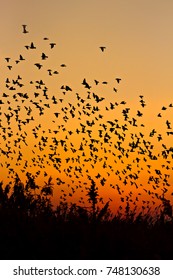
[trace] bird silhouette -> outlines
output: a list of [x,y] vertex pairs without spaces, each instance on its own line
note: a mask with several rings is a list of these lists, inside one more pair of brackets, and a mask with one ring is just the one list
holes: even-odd
[[7,62],[7,64],[10,60],[9,56],[8,58],[7,56],[5,59]]
[[102,52],[104,52],[106,48],[107,47],[101,46],[100,48]]
[[45,53],[42,53],[41,57],[43,61],[44,60],[48,58],[48,57],[49,56],[45,55]]
[[116,78],[117,83],[120,83],[121,79],[122,78]]
[[23,32],[24,34],[29,33],[27,29],[27,25],[22,25],[23,29]]
[[40,70],[41,69],[43,65],[42,65],[39,63],[35,63],[34,65]]
[[52,49],[55,47],[56,43],[50,43],[51,50]]
[[30,49],[36,49],[36,48],[33,42],[31,42]]

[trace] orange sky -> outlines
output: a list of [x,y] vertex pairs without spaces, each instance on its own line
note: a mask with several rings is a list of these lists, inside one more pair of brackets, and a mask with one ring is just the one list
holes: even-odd
[[[97,178],[100,194],[104,196],[105,202],[110,198],[118,197],[116,183],[124,190],[123,197],[131,191],[135,198],[141,191],[147,201],[145,189],[153,190],[151,181],[148,185],[148,179],[151,175],[159,177],[155,170],[162,170],[158,191],[164,187],[164,174],[171,175],[172,156],[170,151],[167,160],[160,156],[155,161],[148,159],[148,154],[142,155],[138,149],[133,153],[129,152],[129,143],[136,141],[140,136],[140,147],[145,149],[143,140],[150,141],[150,150],[156,155],[171,147],[172,141],[172,135],[167,136],[167,132],[172,130],[172,109],[169,105],[173,102],[172,97],[173,86],[172,79],[172,51],[173,45],[172,32],[173,20],[171,11],[173,7],[172,1],[93,1],[43,1],[3,1],[0,17],[1,28],[0,33],[1,40],[0,53],[1,71],[0,86],[1,94],[6,93],[9,98],[1,97],[4,103],[1,107],[1,132],[0,137],[1,149],[6,150],[9,146],[13,154],[11,159],[7,158],[1,153],[3,180],[7,174],[4,166],[9,164],[22,176],[26,171],[35,172],[40,169],[41,173],[37,180],[41,185],[44,171],[54,177],[54,183],[57,176],[70,185],[69,190],[65,190],[67,194],[71,192],[72,181],[80,186],[72,197],[82,196],[83,184],[86,180],[88,174],[95,178],[99,172],[107,181],[103,187],[100,183],[101,179]],[[22,127],[22,131],[18,130],[15,114],[10,121],[9,128],[4,113],[16,110],[20,105],[19,117],[21,121],[26,119],[29,107],[33,110],[29,116],[35,119]],[[51,148],[55,146],[54,137],[58,142],[61,138],[67,142],[67,152],[59,142],[56,152],[62,161],[59,171],[52,167],[48,154],[52,153]],[[23,86],[15,91],[9,90],[6,86],[5,81],[8,76],[10,81],[17,79],[18,74],[22,77]],[[23,93],[27,93],[30,98],[17,101],[11,97],[19,90]],[[114,146],[123,134],[125,138],[121,146],[125,151],[119,160],[118,156],[122,153]],[[111,124],[106,122],[117,119],[120,127],[116,129],[119,134],[110,132]],[[106,144],[99,136],[98,129],[102,129],[105,136],[106,131],[112,138]],[[127,180],[127,186],[123,182],[127,175],[139,173],[139,178],[135,179],[136,185],[130,183],[130,176]],[[91,156],[89,146],[91,138],[101,142],[93,144],[98,150],[93,151]],[[93,106],[99,106],[100,111],[93,114],[90,109],[85,108],[88,102]],[[129,107],[129,119],[125,121],[121,111]],[[40,116],[38,108],[32,102],[38,102],[44,109],[44,114]],[[25,136],[28,147],[21,140],[14,149],[14,141]],[[81,122],[85,126],[87,121],[92,122],[94,119],[95,124],[84,129],[83,134]],[[36,45],[36,50],[27,50],[24,45],[30,45],[32,41]],[[93,91],[97,96],[105,98],[102,102],[96,103],[93,96]],[[41,78],[45,84],[40,89],[36,89],[36,84]],[[60,74],[49,76],[47,69],[57,70]],[[48,100],[42,95],[44,86],[48,87]],[[86,89],[81,83],[85,77],[91,89]],[[39,144],[42,136],[48,139],[45,147]],[[27,24],[28,34],[22,34],[22,24]],[[67,85],[73,90],[63,93],[62,85]],[[22,153],[22,161],[17,161],[19,145]],[[134,127],[129,121],[136,117],[138,127]],[[25,61],[16,64],[20,54],[24,57]],[[72,165],[71,177],[67,176],[66,171]],[[44,64],[40,71],[36,68],[35,63]],[[48,58],[42,62],[41,56],[44,51]],[[58,100],[58,104],[52,104],[53,95]],[[152,138],[149,134],[154,127],[156,132]],[[68,112],[75,106],[74,117]],[[99,46],[106,46],[106,50],[102,53]],[[33,136],[33,128],[38,134],[38,139]],[[116,102],[118,104],[113,110],[109,107]],[[146,106],[142,108],[140,94]],[[143,112],[143,117],[137,116],[137,111]],[[11,57],[9,64],[5,61],[5,57]],[[91,137],[86,132],[87,128],[91,129]],[[78,168],[82,168],[82,173],[75,169],[75,163]],[[166,120],[169,120],[171,128],[167,128]],[[125,170],[129,163],[133,170]],[[60,112],[59,118],[55,117],[54,112]],[[49,47],[52,42],[57,44],[54,48]],[[7,65],[13,65],[12,71],[8,69]],[[13,136],[9,139],[7,134],[13,132]],[[107,131],[100,125],[107,124]],[[128,130],[123,131],[123,124],[127,126]],[[114,78],[122,78],[119,84]],[[34,92],[40,93],[38,97],[34,97]],[[157,141],[160,134],[164,140]],[[95,79],[100,82],[97,86],[94,81]],[[97,118],[99,114],[103,115],[102,119]],[[171,176],[168,183],[173,184]],[[42,40],[46,36],[50,40]],[[60,67],[64,63],[68,67]],[[81,97],[78,101],[76,93]],[[76,129],[80,129],[80,133],[76,133]],[[88,100],[88,90],[91,97]],[[167,110],[161,110],[164,105]],[[7,137],[4,143],[4,133]],[[102,168],[105,162],[107,168]],[[118,169],[121,174],[115,174]],[[92,113],[88,117],[86,112]],[[6,126],[6,133],[2,131]],[[138,165],[136,158],[140,159]],[[80,103],[83,98],[85,103]],[[162,117],[157,117],[160,112]],[[80,149],[81,142],[84,146]],[[117,94],[113,89],[117,88]],[[121,104],[123,100],[127,104]],[[128,158],[124,155],[128,152]],[[80,162],[76,161],[80,156]],[[86,161],[91,157],[92,161]],[[27,160],[27,168],[24,167]],[[65,116],[69,117],[67,122]],[[73,152],[73,147],[77,152]],[[166,145],[165,149],[162,144]]]

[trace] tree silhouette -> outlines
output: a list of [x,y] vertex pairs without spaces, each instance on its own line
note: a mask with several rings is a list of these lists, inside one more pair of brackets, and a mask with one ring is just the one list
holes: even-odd
[[87,192],[87,196],[89,197],[88,200],[90,204],[91,202],[92,214],[92,219],[94,223],[96,220],[96,207],[99,195],[98,192],[98,187],[96,185],[95,181],[91,178],[89,178],[91,182],[91,185]]

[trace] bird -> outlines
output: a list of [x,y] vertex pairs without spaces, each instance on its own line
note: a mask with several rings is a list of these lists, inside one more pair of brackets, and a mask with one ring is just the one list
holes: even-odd
[[9,56],[8,58],[7,56],[5,59],[7,62],[7,64],[10,60]]
[[114,79],[118,82],[116,83],[120,83],[121,79],[122,78],[116,78]]
[[55,114],[55,115],[57,119],[60,113],[58,112],[53,113]]
[[143,116],[143,112],[142,114],[138,109],[137,114],[138,115],[136,116],[141,117]]
[[23,32],[24,34],[29,33],[27,29],[26,30],[27,26],[28,25],[22,25],[23,29]]
[[91,86],[87,83],[85,78],[84,77],[82,84],[83,85],[88,89],[91,89]]
[[47,70],[50,76],[52,76],[52,71],[53,70],[49,69]]
[[33,42],[31,42],[30,49],[36,49],[36,48]]
[[166,121],[167,129],[171,129],[171,124],[168,120]]
[[106,48],[105,46],[101,46],[100,48],[102,52],[104,52]]
[[55,43],[50,43],[51,49],[55,47],[54,46],[57,44]]
[[35,63],[34,65],[40,70],[43,65],[42,65],[39,63]]
[[20,61],[25,60],[21,54],[19,57],[19,59]]
[[41,56],[42,60],[44,60],[48,58],[48,56],[44,53],[43,52]]

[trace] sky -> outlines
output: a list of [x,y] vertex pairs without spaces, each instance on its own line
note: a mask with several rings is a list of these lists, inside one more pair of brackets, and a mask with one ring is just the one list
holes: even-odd
[[[1,73],[0,88],[2,92],[8,90],[4,86],[5,78],[13,79],[15,75],[22,75],[24,84],[24,92],[32,92],[32,86],[28,81],[42,79],[48,84],[51,97],[55,91],[61,92],[59,97],[64,99],[64,106],[77,105],[76,93],[78,93],[85,99],[88,91],[81,84],[84,78],[92,85],[91,94],[95,91],[100,96],[104,96],[106,103],[98,103],[106,120],[117,118],[123,123],[121,112],[124,107],[120,107],[116,112],[102,109],[111,102],[121,102],[125,100],[132,113],[131,117],[139,110],[144,110],[142,121],[139,117],[139,123],[145,122],[145,129],[141,131],[146,135],[146,141],[152,139],[148,136],[154,126],[158,134],[163,134],[166,145],[171,146],[172,136],[167,137],[167,131],[166,120],[172,121],[172,113],[170,105],[172,101],[173,84],[172,79],[173,20],[172,14],[173,4],[172,0],[160,1],[162,0],[144,1],[135,0],[129,1],[99,0],[85,1],[77,0],[69,1],[65,0],[37,1],[1,1],[0,22],[1,26],[0,33],[1,42],[0,49],[0,65]],[[51,124],[47,121],[52,119],[56,110],[55,106],[45,114],[45,118],[41,119],[33,108],[33,113],[36,127],[41,122],[46,134],[50,141],[52,141],[51,134],[47,130],[56,128],[56,123]],[[44,69],[40,71],[33,64],[42,62],[40,56],[43,51],[49,59],[44,61],[45,67],[59,71],[59,75],[51,78]],[[25,145],[21,144],[28,158],[32,158],[29,148],[34,149],[38,157],[42,152],[33,147],[37,141],[34,137],[28,136],[29,149],[26,149]],[[57,125],[64,124],[69,130],[77,128],[80,124],[72,117],[67,123],[61,119]],[[146,163],[152,165],[153,170],[161,167],[166,162],[161,157],[158,161]],[[115,189],[109,188],[102,190],[107,199],[114,196]],[[142,163],[144,170],[140,172],[141,180],[138,184],[147,184],[145,171],[146,165]],[[155,136],[152,140],[157,154],[163,148]],[[68,85],[74,91],[64,95],[60,89],[61,85]],[[32,54],[24,46],[33,42],[38,47]],[[73,134],[70,139],[72,143],[80,143],[82,135]],[[16,66],[10,72],[4,57],[11,57],[11,63]],[[15,60],[19,58],[20,53],[27,60],[15,65]],[[141,108],[139,95],[142,95],[147,105],[145,108]],[[129,126],[129,133],[139,133],[140,129]],[[107,164],[112,164],[115,158],[109,152]],[[125,159],[125,163],[118,163],[121,173],[129,160]],[[57,175],[70,184],[72,179],[64,177],[63,172]],[[26,131],[29,135],[34,126],[32,122],[27,126]],[[27,25],[28,34],[22,34],[22,23]],[[1,107],[3,121],[5,112],[9,103]],[[16,123],[12,120],[12,129],[16,134],[18,130]],[[90,164],[85,162],[86,169],[93,175]],[[50,50],[49,42],[56,42],[56,47]],[[47,166],[46,170],[55,176],[51,166]],[[20,116],[26,117],[26,110],[20,110]],[[91,136],[98,138],[98,127]],[[126,138],[127,143],[123,142],[124,147],[128,147],[129,134]],[[99,88],[94,84],[95,79],[100,81]],[[99,155],[105,156],[104,149],[99,150]],[[100,46],[106,46],[105,52],[100,51]],[[101,167],[97,162],[97,169],[104,173]],[[121,78],[121,83],[117,83],[115,78]],[[64,153],[63,149],[59,148],[60,156]],[[85,171],[80,181],[85,181]],[[160,110],[164,105],[168,109],[165,111]],[[5,145],[2,136],[1,132],[1,145]],[[43,153],[51,151],[49,146]],[[115,180],[109,176],[110,184]],[[107,80],[107,86],[100,83]],[[158,113],[162,113],[162,118],[158,118]],[[118,89],[117,93],[113,92],[114,87]],[[134,164],[133,168],[137,171],[138,167]],[[75,192],[77,199],[81,195]],[[139,190],[133,189],[136,195]],[[13,108],[13,100],[9,100]],[[1,155],[2,163],[5,159]],[[67,65],[64,69],[61,64]],[[48,42],[43,38],[48,37]],[[87,134],[86,140],[90,141]],[[85,114],[83,121],[87,118]],[[165,171],[169,173],[170,169]]]

